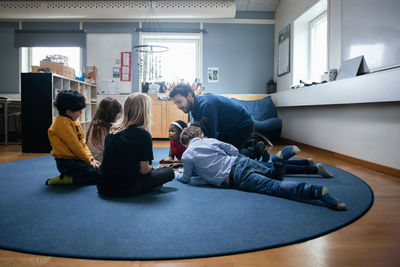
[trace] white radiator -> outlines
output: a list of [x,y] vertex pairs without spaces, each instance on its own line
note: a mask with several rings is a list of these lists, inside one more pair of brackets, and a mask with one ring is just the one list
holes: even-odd
[[109,1],[103,0],[81,1],[77,0],[73,1],[51,1],[44,0],[40,1],[0,1],[0,19],[147,19],[151,18],[164,19],[178,19],[182,18],[186,19],[205,18],[234,18],[236,13],[236,4],[234,0],[157,0],[152,1],[134,0],[121,0]]

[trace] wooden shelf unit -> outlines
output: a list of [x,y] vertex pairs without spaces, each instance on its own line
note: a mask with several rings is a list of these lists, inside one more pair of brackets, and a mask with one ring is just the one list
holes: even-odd
[[97,108],[97,86],[92,84],[76,80],[56,74],[50,73],[21,73],[21,90],[22,112],[22,129],[23,133],[22,142],[22,148],[23,152],[43,153],[49,153],[51,149],[47,134],[48,129],[58,114],[58,110],[53,106],[58,92],[62,90],[75,90],[81,93],[85,98],[86,106],[79,120],[85,132],[86,132],[92,117],[95,113]]

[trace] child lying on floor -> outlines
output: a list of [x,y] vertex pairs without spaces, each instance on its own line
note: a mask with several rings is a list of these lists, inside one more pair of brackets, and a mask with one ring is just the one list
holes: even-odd
[[287,160],[301,151],[295,146],[287,146],[276,154],[271,156],[271,160],[272,164],[270,168],[264,165],[259,162],[243,156],[239,157],[239,153],[238,149],[231,145],[212,138],[205,138],[200,128],[191,126],[182,130],[181,139],[182,144],[187,147],[186,151],[182,154],[182,160],[184,164],[183,173],[178,173],[176,179],[184,183],[189,183],[194,172],[202,179],[208,183],[218,186],[226,185],[241,190],[254,192],[296,200],[314,200],[323,202],[330,208],[337,210],[345,210],[347,205],[330,195],[326,187],[322,185],[315,185],[302,182],[282,181],[285,173],[285,167]]
[[[326,170],[323,164],[317,162],[311,158],[306,159],[296,158],[290,158],[286,163],[285,174],[306,174],[310,175],[314,174],[318,174],[326,178],[331,178],[334,176]],[[272,164],[270,160],[271,156],[265,148],[264,142],[258,142],[253,138],[246,143],[245,147],[239,150],[239,157],[246,156],[252,159],[257,160],[261,163],[270,168]],[[200,128],[206,138],[208,135],[210,125],[207,120],[201,120],[203,121],[191,123],[191,126],[195,126]]]

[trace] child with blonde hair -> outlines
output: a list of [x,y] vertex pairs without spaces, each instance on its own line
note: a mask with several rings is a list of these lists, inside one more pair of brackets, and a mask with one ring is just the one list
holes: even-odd
[[155,169],[151,166],[151,161],[153,160],[152,139],[150,132],[152,112],[151,111],[151,99],[148,95],[141,93],[133,93],[127,97],[124,106],[122,117],[116,122],[112,126],[109,133],[106,138],[102,165],[101,170],[102,174],[99,179],[97,186],[99,193],[106,196],[124,197],[138,195],[160,187],[164,184],[174,179],[174,172],[172,168],[166,167]]

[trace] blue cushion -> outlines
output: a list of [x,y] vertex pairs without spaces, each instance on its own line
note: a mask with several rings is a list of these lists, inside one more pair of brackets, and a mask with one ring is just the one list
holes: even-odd
[[277,114],[275,106],[270,96],[269,96],[259,100],[249,100],[251,101],[241,100],[235,99],[236,101],[246,108],[253,117],[254,120],[259,121],[263,121],[269,118],[277,118]]
[[275,106],[270,96],[269,96],[259,100],[252,100],[248,101],[244,100],[232,99],[243,106],[252,116],[255,122],[255,132],[261,133],[268,138],[272,140],[277,140],[280,138],[282,127],[282,119],[278,118]]

